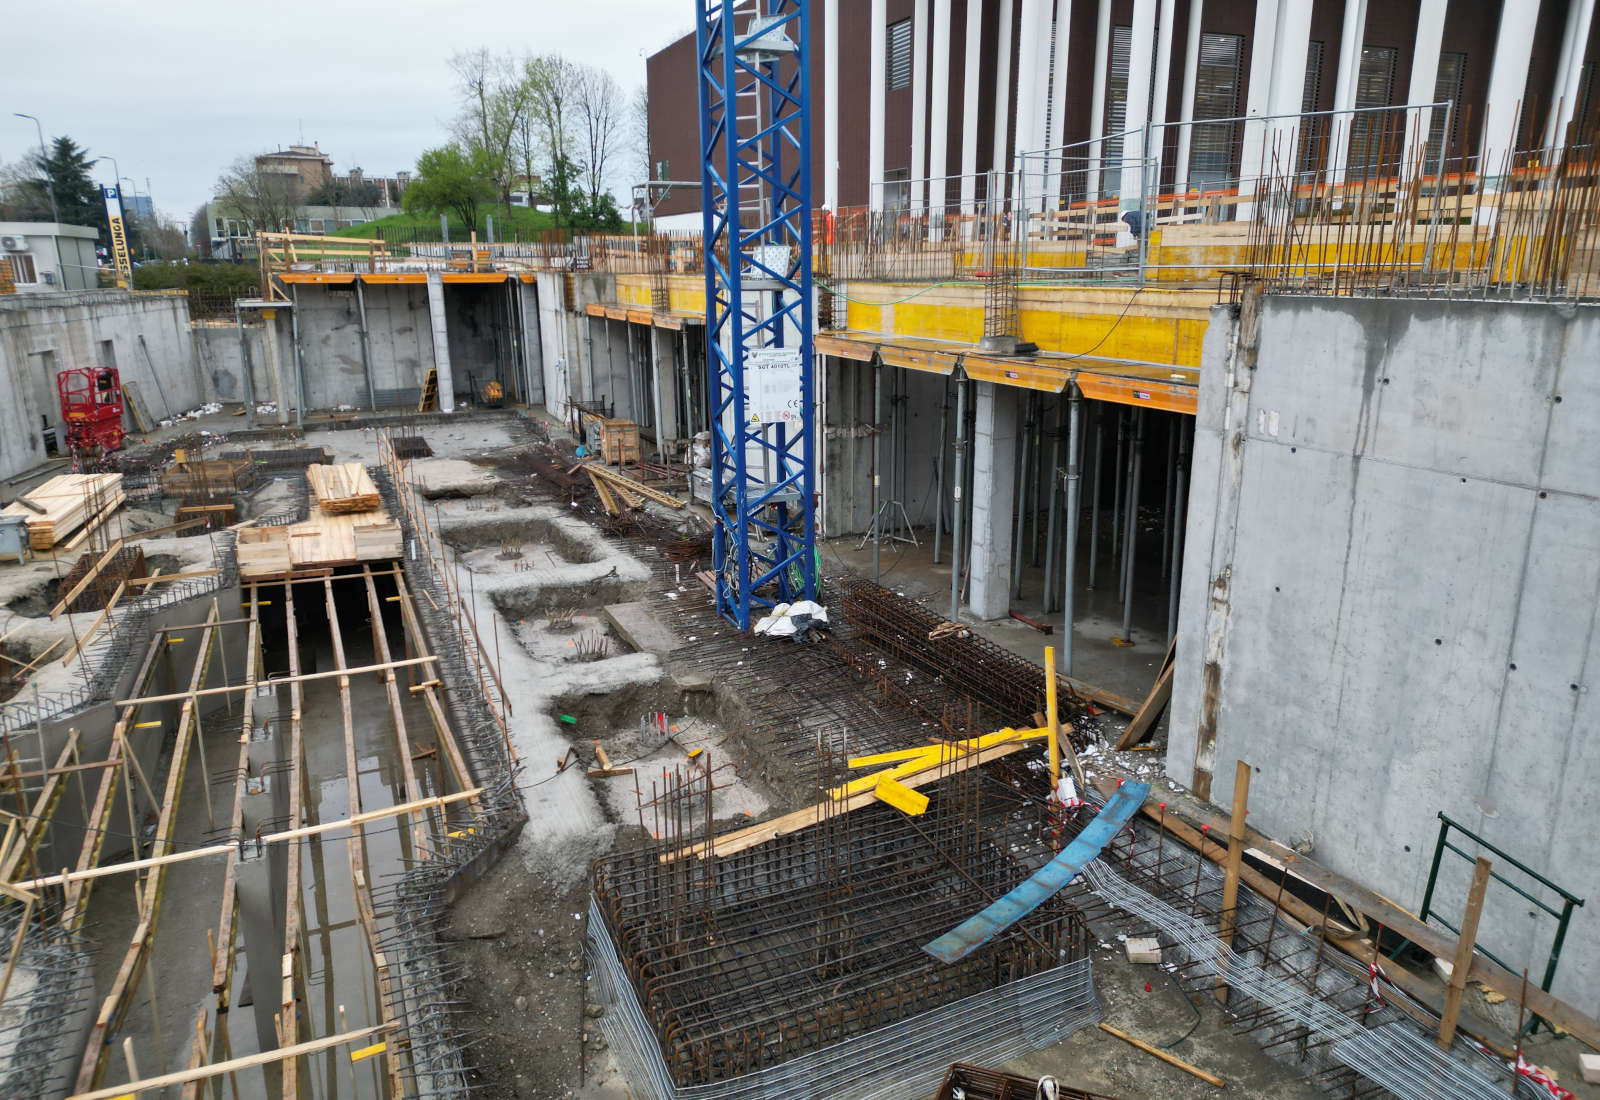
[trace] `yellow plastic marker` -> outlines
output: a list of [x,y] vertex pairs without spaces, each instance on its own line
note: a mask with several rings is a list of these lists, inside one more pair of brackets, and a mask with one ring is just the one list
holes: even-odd
[[1049,758],[1053,792],[1059,787],[1060,775],[1060,749],[1058,737],[1058,713],[1055,657],[1054,648],[1047,645],[1044,650],[1047,707],[1046,728],[1049,732],[1048,737]]
[[920,792],[901,783],[884,773],[878,780],[873,792],[878,799],[911,816],[917,816],[925,812],[929,804],[929,798]]
[[158,720],[135,723],[135,729],[154,728],[162,726],[162,721]]
[[387,1045],[385,1040],[371,1045],[351,1051],[350,1057],[353,1064],[385,1051]]

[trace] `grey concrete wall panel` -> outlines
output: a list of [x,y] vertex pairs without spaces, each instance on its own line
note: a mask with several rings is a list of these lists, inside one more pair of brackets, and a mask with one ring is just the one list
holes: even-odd
[[37,465],[46,458],[40,429],[44,423],[56,428],[58,438],[64,438],[55,386],[55,373],[73,367],[115,365],[125,382],[133,381],[153,415],[164,417],[195,408],[205,400],[206,390],[190,336],[187,299],[181,295],[132,294],[119,290],[91,290],[40,295],[18,295],[0,299],[0,477],[8,477]]
[[[1420,903],[1441,810],[1592,903],[1576,913],[1554,991],[1594,1014],[1600,1003],[1600,841],[1591,825],[1600,809],[1600,754],[1593,680],[1600,663],[1600,376],[1600,310],[1510,303],[1282,298],[1264,301],[1255,370],[1232,341],[1241,327],[1226,308],[1215,312],[1204,351],[1178,643],[1181,657],[1175,679],[1168,772],[1187,784],[1206,748],[1207,715],[1215,714],[1213,802],[1229,803],[1235,759],[1260,767],[1251,789],[1252,823],[1281,839],[1310,841],[1316,858],[1408,906]],[[1554,926],[1503,886],[1493,887],[1479,940],[1511,965],[1542,973]],[[1436,904],[1458,911],[1471,873],[1466,861],[1447,859]]]

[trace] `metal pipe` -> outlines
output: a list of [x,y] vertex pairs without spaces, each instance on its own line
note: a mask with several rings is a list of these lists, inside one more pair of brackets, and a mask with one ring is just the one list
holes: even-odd
[[1096,419],[1093,456],[1094,460],[1094,471],[1091,492],[1091,526],[1089,570],[1086,588],[1090,591],[1095,590],[1099,541],[1102,488],[1103,452],[1103,423],[1105,415],[1105,404],[1096,402]]
[[953,446],[955,466],[953,483],[953,530],[951,544],[951,555],[952,567],[950,621],[959,621],[959,600],[963,554],[962,538],[964,531],[963,487],[965,483],[966,419],[966,404],[967,380],[961,379],[956,382],[957,401],[956,422],[956,438]]
[[298,285],[291,285],[292,308],[291,319],[291,333],[295,380],[296,404],[295,417],[297,427],[303,428],[304,398],[303,365],[298,317]]
[[1051,457],[1048,468],[1049,504],[1043,591],[1043,611],[1047,613],[1055,610],[1053,580],[1055,547],[1058,529],[1058,502],[1059,494],[1056,487],[1060,472],[1061,425],[1059,423],[1052,439]]
[[1172,537],[1173,502],[1176,455],[1177,424],[1176,415],[1169,416],[1169,425],[1162,528],[1163,536],[1162,559],[1162,578],[1167,578],[1170,563],[1169,559]]
[[[1035,399],[1036,413],[1030,435],[1033,456],[1032,465],[1034,505],[1029,516],[1032,533],[1030,564],[1036,567],[1040,564],[1040,514],[1041,497],[1046,485],[1043,466],[1043,435],[1046,416],[1042,396]],[[1052,489],[1052,501],[1055,494]]]
[[[1022,585],[1022,542],[1027,505],[1028,487],[1028,440],[1031,429],[1031,418],[1019,436],[1017,454],[1017,466],[1015,478],[1017,486],[1015,512],[1015,529],[1011,557],[1011,594],[1013,598],[1020,598]],[[1030,406],[1032,399],[1030,394],[1029,400]]]
[[949,394],[949,381],[947,377],[943,382],[943,386],[935,461],[935,488],[934,492],[936,507],[932,560],[935,565],[940,564],[944,516],[945,464],[945,441],[948,428]]
[[1062,584],[1063,625],[1062,632],[1062,670],[1067,676],[1072,676],[1075,609],[1074,593],[1077,541],[1079,522],[1079,498],[1081,475],[1081,396],[1075,384],[1070,388],[1067,453],[1064,565]]
[[869,206],[872,211],[878,212],[884,209],[885,118],[887,47],[887,0],[870,0],[870,56],[868,105],[869,117],[869,151],[868,170]]
[[1133,591],[1135,575],[1134,564],[1134,555],[1136,547],[1139,482],[1142,471],[1144,432],[1144,409],[1135,410],[1135,433],[1129,485],[1128,518],[1124,555],[1124,612],[1121,638],[1124,644],[1131,644],[1131,626]]
[[1182,549],[1189,463],[1190,434],[1186,423],[1179,431],[1173,530],[1169,567],[1170,576],[1169,587],[1168,637],[1169,642],[1175,637],[1181,582]]
[[240,344],[242,379],[245,403],[246,428],[253,431],[256,426],[256,403],[253,380],[253,372],[246,332],[242,322],[242,310],[236,305],[236,321]]
[[881,578],[881,553],[880,492],[882,403],[881,368],[880,359],[875,355],[871,363],[873,370],[873,443],[871,459],[871,504],[873,543],[873,583],[879,583]]
[[[1125,465],[1121,473],[1124,489],[1122,497],[1123,506],[1122,521],[1119,536],[1119,592],[1127,585],[1128,561],[1126,532],[1135,526],[1136,514],[1136,502],[1133,498],[1133,482],[1135,459],[1134,438],[1138,430],[1130,423],[1128,452]],[[1141,419],[1138,412],[1129,412],[1130,420],[1136,421]]]
[[369,398],[369,410],[376,411],[375,391],[372,368],[368,322],[362,280],[357,278],[355,282],[358,316],[360,343],[364,376]]
[[[1127,431],[1127,407],[1119,406],[1117,412],[1117,443],[1113,468],[1113,506],[1111,524],[1112,560],[1120,564],[1122,554],[1121,521],[1124,486],[1124,459]],[[1118,592],[1121,588],[1121,573],[1118,572]]]

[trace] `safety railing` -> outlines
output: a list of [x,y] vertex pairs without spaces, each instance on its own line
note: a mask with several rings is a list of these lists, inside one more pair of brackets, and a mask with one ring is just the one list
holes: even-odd
[[[1574,910],[1586,902],[1476,833],[1440,812],[1440,827],[1419,916],[1424,923],[1432,920],[1459,937],[1461,930],[1433,905],[1444,856],[1447,851],[1471,865],[1481,853],[1467,851],[1450,840],[1452,830],[1511,867],[1518,873],[1520,882],[1492,869],[1489,877],[1557,921],[1540,986],[1547,993],[1551,988]],[[1475,949],[1513,973],[1517,968],[1480,944]],[[1535,892],[1541,889],[1554,894],[1560,902],[1559,906],[1552,904]],[[1535,1014],[1527,1025],[1530,1033],[1535,1032],[1544,1021]]]

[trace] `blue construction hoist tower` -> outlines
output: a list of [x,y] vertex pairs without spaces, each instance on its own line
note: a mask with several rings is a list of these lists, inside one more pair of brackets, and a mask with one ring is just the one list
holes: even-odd
[[698,0],[697,32],[707,310],[707,346],[710,375],[716,609],[746,631],[752,624],[752,610],[816,595],[814,532],[814,425],[809,54],[808,0]]

